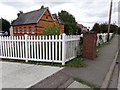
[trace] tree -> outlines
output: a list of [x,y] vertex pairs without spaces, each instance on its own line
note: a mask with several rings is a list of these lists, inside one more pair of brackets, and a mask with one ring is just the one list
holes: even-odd
[[[107,33],[108,31],[108,24],[104,23],[102,24],[101,25],[101,33]],[[100,33],[100,32],[99,31],[99,33]]]
[[50,24],[47,24],[43,31],[44,35],[48,36],[49,35],[60,35],[60,31],[59,26],[53,23],[54,24],[48,25]]
[[[108,31],[108,24],[106,23],[101,24],[97,23],[95,23],[92,29],[92,31],[96,31],[98,33],[107,33]],[[111,24],[110,29],[110,33],[117,33],[118,30],[118,26],[114,24]]]
[[76,25],[77,23],[73,15],[66,11],[62,10],[62,11],[58,13],[60,20],[62,20],[64,23],[64,28],[65,26],[64,31],[67,35],[70,35],[68,34],[72,35],[76,34],[76,32],[78,28]]
[[10,30],[10,25],[9,21],[6,20],[2,18],[0,20],[0,30],[5,31],[9,32],[8,33],[9,36],[10,34],[9,28]]
[[95,23],[92,29],[92,31],[94,31],[98,33],[101,32],[100,26],[99,23]]
[[80,27],[77,26],[76,29],[75,33],[76,31],[76,35],[81,35],[82,32]]

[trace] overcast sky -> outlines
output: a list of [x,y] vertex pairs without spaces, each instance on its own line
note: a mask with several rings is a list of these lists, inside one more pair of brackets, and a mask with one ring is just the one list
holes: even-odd
[[[57,13],[61,11],[61,10],[65,10],[67,11],[74,16],[77,22],[84,25],[84,26],[92,28],[93,24],[97,22],[97,23],[101,23],[108,22],[109,10],[110,4],[110,0],[91,0],[93,1],[87,0],[71,0],[67,1],[63,0],[57,1],[59,0],[0,0],[0,17],[7,19],[9,21],[13,20],[17,18],[17,13],[21,10],[25,13],[30,11],[39,9],[43,4],[45,7],[49,7],[50,12],[53,14],[53,13]],[[114,0],[113,4],[112,17],[112,23],[118,23],[118,1],[116,0]]]

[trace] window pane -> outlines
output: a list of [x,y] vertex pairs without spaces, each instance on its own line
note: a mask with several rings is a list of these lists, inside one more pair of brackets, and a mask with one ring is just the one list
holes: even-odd
[[32,34],[36,33],[34,32],[34,28],[32,28]]

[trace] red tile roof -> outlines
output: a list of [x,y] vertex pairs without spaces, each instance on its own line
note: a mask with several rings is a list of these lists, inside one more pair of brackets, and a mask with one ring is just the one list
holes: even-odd
[[77,26],[81,28],[86,27],[81,24],[77,24]]

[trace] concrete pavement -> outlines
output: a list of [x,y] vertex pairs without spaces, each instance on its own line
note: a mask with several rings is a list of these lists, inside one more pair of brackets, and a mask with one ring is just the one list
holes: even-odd
[[[118,49],[119,53],[118,51],[117,61],[116,62],[114,71],[109,85],[109,88],[118,88],[119,86],[119,89],[117,90],[120,90],[120,47],[118,47]],[[118,46],[120,46],[120,34],[118,37]]]
[[0,72],[2,72],[2,76],[1,74],[0,79],[2,82],[2,88],[28,88],[33,85],[48,77],[62,69],[62,68],[57,67],[45,66],[40,65],[24,64],[17,63],[5,62],[0,62],[1,66],[0,68]]

